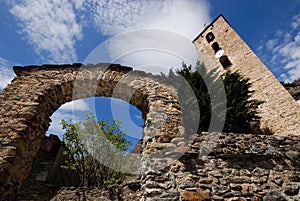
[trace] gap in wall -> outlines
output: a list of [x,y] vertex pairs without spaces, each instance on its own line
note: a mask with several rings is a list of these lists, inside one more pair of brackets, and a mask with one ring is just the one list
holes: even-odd
[[111,123],[113,118],[121,121],[121,130],[127,133],[126,138],[128,140],[131,142],[131,146],[129,147],[128,152],[132,151],[137,143],[142,139],[142,132],[144,124],[144,120],[142,117],[142,113],[136,106],[132,105],[127,102],[120,99],[103,97],[91,97],[89,98],[81,99],[70,102],[63,105],[50,117],[52,122],[46,134],[48,136],[51,134],[57,135],[62,141],[64,131],[63,131],[60,123],[62,119],[67,121],[71,120],[73,122],[83,122],[86,118],[89,113],[91,113],[95,116],[97,121],[99,121],[102,119]]

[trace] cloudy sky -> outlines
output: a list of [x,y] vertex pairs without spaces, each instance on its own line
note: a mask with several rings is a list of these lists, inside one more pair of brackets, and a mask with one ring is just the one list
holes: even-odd
[[[78,0],[0,0],[0,90],[8,84],[13,77],[12,65],[25,65],[49,63],[77,63],[116,62],[155,73],[166,70],[170,67],[178,68],[182,61],[193,64],[198,59],[191,42],[199,32],[217,16],[222,13],[234,28],[277,77],[280,81],[291,82],[300,76],[300,0],[286,0],[282,1],[276,0],[224,0],[220,1],[212,0]],[[70,117],[70,110],[75,113],[74,108],[80,112],[86,112],[92,109],[86,100],[78,101],[77,107],[65,106],[55,113],[56,117],[53,124],[52,131],[57,133],[58,126],[57,119]],[[131,112],[126,114],[137,118],[138,112],[128,107]],[[117,101],[119,105],[124,104]]]

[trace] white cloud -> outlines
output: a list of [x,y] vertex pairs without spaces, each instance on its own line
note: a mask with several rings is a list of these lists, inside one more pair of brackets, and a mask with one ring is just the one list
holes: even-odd
[[[202,29],[204,24],[211,21],[209,15],[209,5],[206,0],[187,0],[183,1],[179,0],[130,0],[109,0],[105,1],[93,0],[79,0],[75,1],[65,0],[40,0],[36,1],[26,0],[15,0],[9,3],[11,7],[11,13],[18,19],[22,34],[43,62],[54,62],[58,63],[75,62],[77,58],[75,47],[76,42],[82,39],[83,35],[82,26],[96,27],[101,34],[111,37],[129,31],[144,29],[157,29],[166,30],[187,37],[191,41]],[[143,44],[148,43],[147,36],[142,34],[131,39],[133,45],[138,43]],[[136,65],[137,57],[133,60],[127,57],[126,61],[119,61],[131,65]],[[158,56],[156,64],[165,66],[171,63],[160,63],[160,59]],[[116,46],[121,47],[128,44],[128,42],[119,44]],[[150,64],[145,61],[142,66]],[[170,46],[177,42],[171,41]],[[152,57],[148,53],[147,58]],[[111,51],[112,55],[117,53]],[[140,60],[147,57],[143,56]],[[179,59],[177,57],[174,61]],[[115,51],[118,51],[116,47]]]
[[297,29],[300,25],[300,12],[299,14],[294,16],[292,20],[294,21],[292,23],[291,26],[293,29]]
[[111,0],[105,1],[91,0],[87,0],[84,5],[85,5],[87,11],[90,11],[90,16],[93,21],[102,34],[112,36],[129,30],[136,29],[145,28],[145,24],[148,19],[152,16],[152,13],[158,12],[161,6],[161,2],[156,0],[145,1],[135,0],[130,1],[124,0]]
[[76,9],[81,9],[82,5],[83,7],[84,0],[75,0],[73,1]]
[[0,87],[1,91],[7,84],[9,84],[15,75],[13,71],[12,72],[12,68],[13,64],[12,64],[7,60],[3,58],[0,57]]
[[268,40],[266,45],[268,50],[270,51],[274,49],[278,42],[278,39],[274,38],[276,39],[270,39],[269,42]]
[[53,134],[58,135],[62,140],[63,133],[65,132],[63,132],[61,124],[60,124],[62,119],[63,119],[67,121],[72,120],[74,121],[72,122],[77,122],[72,119],[75,119],[74,118],[73,114],[69,113],[65,113],[59,110],[55,112],[51,117],[52,122],[51,123],[49,128],[47,132],[49,134]]
[[66,103],[60,107],[57,111],[55,111],[51,117],[52,122],[47,132],[48,133],[59,135],[60,138],[62,138],[63,132],[61,125],[61,120],[63,119],[67,121],[71,120],[73,123],[76,122],[82,122],[85,120],[86,116],[90,111],[91,113],[91,109],[89,106],[88,100],[84,99],[79,99],[81,100],[77,100],[70,102]]
[[133,0],[129,1],[125,0],[111,0],[107,1],[87,0],[84,5],[86,10],[91,11],[91,15],[96,25],[102,33],[102,34],[111,36],[119,34],[123,32],[146,28],[169,30],[180,34],[192,39],[200,32],[203,27],[204,23],[210,22],[209,12],[209,5],[206,1],[188,0],[183,1],[179,0],[149,0],[145,1],[137,0]]
[[89,106],[88,105],[85,101],[81,99],[82,100],[77,100],[70,102],[66,103],[60,107],[60,110],[65,111],[87,111],[89,110]]
[[110,63],[111,62],[135,67],[135,69],[139,69],[154,73],[167,72],[172,67],[177,68],[181,66],[181,62],[184,61],[189,64],[195,64],[198,58],[198,56],[192,43],[188,38],[173,32],[155,29],[145,29],[140,31],[127,32],[111,38],[104,43],[100,44],[86,59],[85,63],[97,63],[103,61]]
[[52,121],[49,128],[48,129],[47,134],[53,134],[58,135],[61,140],[65,131],[63,129],[62,131],[61,120],[64,120],[68,122],[70,121],[73,123],[78,122],[82,122],[86,119],[86,115],[84,112],[84,114],[80,111],[66,112],[68,111],[61,110],[59,109],[50,117]]
[[[300,13],[293,17],[292,21],[288,30],[280,30],[276,33],[274,37],[268,40],[263,46],[263,48],[259,46],[259,52],[265,55],[267,54],[270,56],[268,58],[273,58],[270,60],[265,60],[265,63],[269,66],[274,68],[272,69],[280,75],[280,79],[286,82],[292,82],[300,77]],[[263,52],[267,49],[268,51]]]
[[131,1],[117,0],[103,2],[94,0],[90,0],[84,5],[88,8],[93,10],[92,16],[96,25],[103,35],[113,36],[105,43],[101,44],[86,58],[85,63],[111,62],[115,62],[152,72],[152,73],[167,72],[170,67],[180,67],[182,61],[193,64],[197,61],[198,57],[192,42],[195,36],[202,31],[204,24],[210,21],[208,12],[209,6],[206,1],[187,0],[183,1],[173,0],[159,0],[139,1],[135,0]]
[[20,32],[34,49],[35,52],[43,62],[58,62],[56,63],[75,62],[77,59],[77,55],[75,49],[75,44],[77,41],[82,39],[82,26],[76,22],[76,18],[73,7],[77,7],[81,6],[80,1],[76,1],[75,5],[67,0],[38,0],[34,1],[30,0],[22,0],[16,1],[9,2],[11,7],[10,11],[16,18],[21,29]]
[[153,19],[149,19],[149,23],[151,28],[159,28],[164,29],[175,32],[184,36],[190,39],[194,39],[195,36],[202,31],[203,25],[211,21],[208,13],[209,9],[209,5],[205,1],[185,0],[187,1],[169,0],[165,0],[162,9],[156,13],[153,13]]

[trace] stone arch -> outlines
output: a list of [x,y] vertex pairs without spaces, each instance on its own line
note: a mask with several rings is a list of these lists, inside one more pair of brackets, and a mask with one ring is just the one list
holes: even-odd
[[[142,160],[145,167],[149,168],[157,166],[157,163],[147,161],[150,155],[156,153],[162,147],[150,146],[154,143],[165,143],[169,144],[174,137],[183,135],[183,131],[181,123],[181,111],[175,89],[169,86],[159,83],[153,76],[140,71],[132,71],[132,68],[113,64],[101,64],[84,66],[80,64],[75,64],[71,65],[52,65],[17,67],[13,67],[16,75],[11,84],[5,88],[0,96],[0,139],[1,147],[0,154],[2,157],[0,161],[0,197],[4,200],[13,200],[15,192],[20,188],[22,182],[26,177],[31,167],[32,162],[38,150],[40,143],[50,124],[50,116],[63,104],[73,100],[95,96],[99,96],[114,97],[122,99],[134,105],[141,110],[146,123],[143,132],[143,151]],[[146,169],[142,172],[146,174],[151,174]],[[151,177],[145,177],[144,182]],[[164,154],[161,152],[160,157]]]

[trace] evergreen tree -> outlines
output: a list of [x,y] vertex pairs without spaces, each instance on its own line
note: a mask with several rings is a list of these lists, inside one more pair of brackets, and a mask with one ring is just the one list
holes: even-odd
[[249,133],[253,131],[253,126],[258,125],[260,117],[258,115],[258,106],[264,102],[255,99],[251,99],[251,95],[255,92],[250,90],[251,84],[249,81],[249,78],[245,78],[237,72],[229,73],[231,72],[227,72],[223,77],[227,100],[227,104],[226,119],[225,124],[224,131],[228,132],[232,132]]
[[[250,98],[254,92],[250,90],[251,84],[248,78],[245,78],[237,72],[226,72],[222,77],[222,82],[218,81],[219,77],[216,69],[209,72],[205,71],[205,67],[202,63],[198,62],[194,68],[183,63],[181,68],[176,70],[175,73],[171,70],[169,74],[168,78],[177,89],[182,108],[185,108],[185,114],[183,111],[183,121],[185,128],[188,127],[186,131],[190,134],[197,132],[199,133],[205,131],[221,131],[221,129],[218,125],[224,125],[223,132],[249,133],[253,132],[253,125],[259,125],[258,106],[263,102]],[[180,76],[184,77],[192,88],[195,95],[191,94],[183,86],[178,80]],[[191,106],[196,104],[199,106],[200,118],[193,118],[197,116],[195,109]],[[199,121],[198,130],[193,130],[187,125],[195,124]],[[210,126],[212,121],[215,126]],[[196,96],[196,100],[192,98],[190,98]]]

